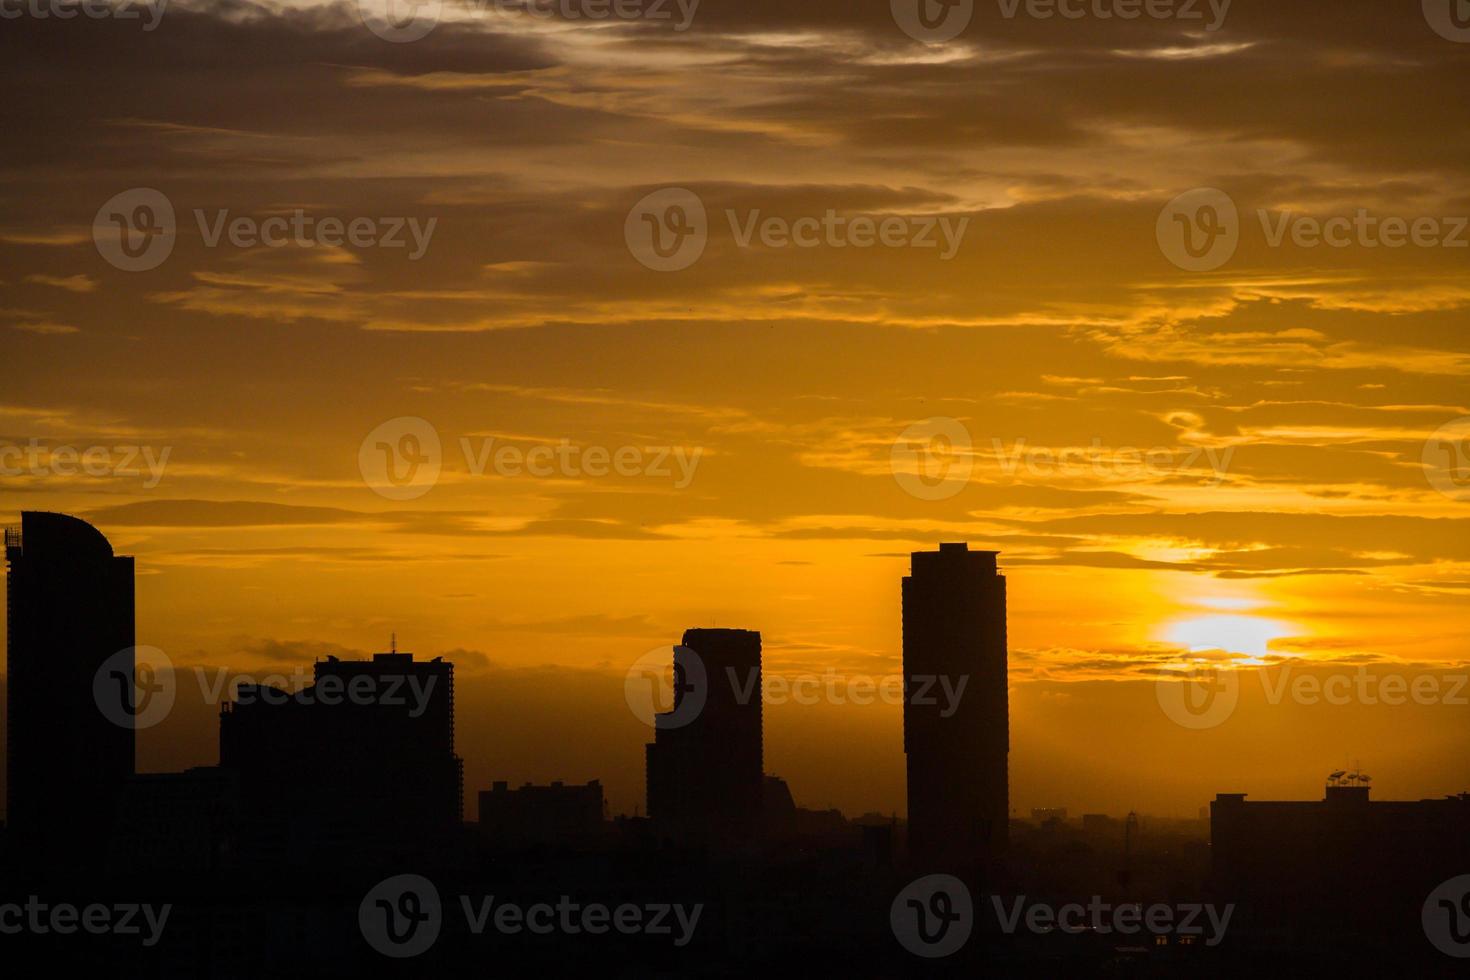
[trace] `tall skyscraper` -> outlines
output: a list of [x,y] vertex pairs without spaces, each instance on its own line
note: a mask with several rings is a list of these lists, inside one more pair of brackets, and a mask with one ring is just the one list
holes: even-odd
[[1006,582],[997,570],[997,552],[970,551],[967,544],[942,544],[938,552],[914,552],[910,575],[903,579],[904,748],[906,753],[910,852],[915,863],[957,867],[981,860],[1005,846],[1008,834],[1008,727]]
[[681,648],[676,650],[673,710],[656,716],[655,741],[646,747],[647,811],[661,835],[680,841],[715,846],[743,843],[753,838],[759,831],[763,790],[761,637],[758,631],[727,629],[692,629],[685,632]]
[[[133,680],[135,633],[133,558],[114,556],[110,543],[97,529],[77,518],[56,513],[23,512],[21,526],[5,529],[7,580],[8,821],[18,853],[51,865],[88,863],[105,842],[119,794],[134,771]],[[117,698],[104,706],[101,698]]]

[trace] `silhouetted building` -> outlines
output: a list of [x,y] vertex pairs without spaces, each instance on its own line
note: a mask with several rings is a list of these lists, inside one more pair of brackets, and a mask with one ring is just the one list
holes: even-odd
[[511,790],[506,781],[495,781],[490,790],[478,793],[478,817],[481,830],[496,844],[510,846],[540,843],[585,841],[597,837],[605,828],[605,797],[600,781],[594,780],[584,785],[567,785],[558,780],[545,787],[527,783],[517,789]]
[[777,776],[765,775],[763,785],[761,831],[764,838],[769,841],[787,840],[796,837],[798,829],[798,810],[787,781]]
[[[671,711],[655,716],[655,742],[646,747],[647,812],[661,836],[687,842],[721,846],[753,840],[760,828],[763,794],[761,638],[758,631],[727,629],[692,629],[685,632],[681,648],[675,651],[674,705]],[[702,709],[691,711],[703,697]]]
[[956,866],[990,855],[1005,845],[1008,838],[1008,712],[1005,578],[997,572],[997,552],[971,552],[966,544],[942,544],[937,552],[913,552],[911,574],[903,579],[904,748],[906,752],[910,855],[919,865]]
[[12,846],[20,857],[54,864],[87,864],[101,856],[121,788],[134,771],[134,656],[135,636],[133,558],[115,556],[107,539],[87,522],[63,514],[24,511],[20,528],[6,528],[8,627],[7,647],[8,813]]
[[369,662],[330,657],[314,665],[314,684],[294,693],[261,686],[240,686],[233,701],[223,704],[220,719],[220,766],[240,773],[248,845],[268,854],[299,854],[307,850],[341,850],[413,834],[440,833],[460,825],[462,817],[462,761],[455,753],[453,664],[438,658],[426,663],[397,652],[375,654]]
[[239,778],[237,773],[215,767],[195,767],[182,772],[137,774],[127,781],[120,796],[107,864],[112,873],[133,876],[149,876],[172,872],[217,872],[238,866],[238,834],[240,814]]
[[1328,785],[1324,800],[1299,802],[1247,801],[1244,794],[1219,794],[1211,807],[1212,884],[1221,898],[1239,904],[1237,931],[1247,937],[1271,936],[1295,940],[1331,934],[1350,934],[1357,939],[1375,935],[1389,943],[1419,932],[1421,907],[1432,890],[1446,879],[1470,869],[1470,794],[1422,801],[1371,802],[1367,785]]

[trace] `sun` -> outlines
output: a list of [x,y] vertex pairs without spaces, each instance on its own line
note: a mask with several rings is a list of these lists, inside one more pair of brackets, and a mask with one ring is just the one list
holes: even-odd
[[1281,621],[1262,616],[1217,614],[1192,616],[1172,621],[1163,629],[1163,640],[1190,648],[1191,653],[1218,650],[1259,660],[1271,653],[1270,645],[1273,641],[1293,635],[1292,627]]

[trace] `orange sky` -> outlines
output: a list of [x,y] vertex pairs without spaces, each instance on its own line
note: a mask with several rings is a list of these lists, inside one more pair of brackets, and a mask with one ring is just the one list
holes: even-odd
[[[1470,710],[1451,695],[1403,705],[1272,703],[1253,666],[1284,661],[1313,676],[1436,678],[1464,673],[1470,584],[1467,263],[1467,104],[1461,99],[1470,47],[1432,31],[1417,3],[1234,3],[1217,31],[1175,19],[1038,19],[982,2],[957,38],[926,46],[900,31],[886,3],[703,0],[688,30],[645,21],[574,22],[446,3],[433,32],[408,44],[380,40],[351,6],[173,2],[151,32],[127,21],[18,18],[0,32],[7,146],[0,189],[0,513],[52,509],[86,516],[138,562],[139,641],[165,650],[196,693],[139,741],[150,769],[215,761],[213,708],[197,697],[191,666],[260,674],[384,648],[395,629],[404,648],[457,661],[467,796],[493,779],[604,779],[616,811],[640,804],[643,728],[622,702],[627,665],[695,625],[761,629],[770,673],[887,677],[899,666],[899,585],[909,551],[956,539],[999,550],[1010,581],[1013,805],[1192,814],[1217,791],[1310,798],[1327,772],[1360,758],[1381,797],[1435,796],[1470,788]],[[894,706],[779,704],[767,709],[767,763],[807,806],[902,810],[900,726]],[[209,243],[222,211],[258,224],[273,215],[434,221],[424,248]],[[957,249],[741,241],[748,221],[820,219],[829,213],[965,227]],[[153,269],[117,269],[93,240],[98,209],[134,187],[161,192],[177,217],[170,255]],[[627,239],[640,200],[682,187],[708,214],[704,253],[680,272],[647,268]],[[1216,728],[1189,730],[1161,710],[1155,677],[1200,659],[1245,668],[1239,708]],[[1166,205],[1195,188],[1218,188],[1237,211],[1235,252],[1213,269],[1180,268]],[[1359,214],[1438,229],[1441,245],[1303,244],[1294,228]],[[413,496],[375,492],[377,444],[433,434],[438,479]],[[559,459],[542,474],[494,462],[504,446],[515,460]],[[64,449],[104,451],[89,475]]]

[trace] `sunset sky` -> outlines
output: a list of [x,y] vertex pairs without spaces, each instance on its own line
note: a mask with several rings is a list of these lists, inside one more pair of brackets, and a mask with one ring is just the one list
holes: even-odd
[[[956,540],[999,552],[1009,584],[1012,806],[1192,815],[1217,792],[1318,799],[1325,773],[1360,759],[1378,798],[1424,798],[1470,789],[1470,656],[1470,229],[1470,38],[1431,26],[1433,0],[1235,1],[1214,31],[1203,18],[1040,17],[987,0],[951,41],[915,41],[885,0],[702,0],[691,18],[591,21],[446,0],[426,37],[385,41],[357,5],[171,1],[157,20],[22,15],[0,21],[4,180],[0,187],[0,523],[35,509],[82,515],[137,561],[138,642],[162,649],[181,672],[179,706],[139,740],[141,767],[162,770],[216,762],[216,721],[190,669],[264,674],[388,647],[455,660],[467,800],[492,780],[603,779],[615,813],[642,806],[642,744],[652,735],[623,703],[626,668],[694,625],[760,629],[770,675],[892,676],[900,667],[900,585],[909,552]],[[766,770],[788,778],[799,805],[903,813],[903,761],[897,705],[772,704],[765,715]],[[176,214],[171,253],[157,267],[129,272],[108,259],[106,204],[138,187],[158,191]],[[640,201],[674,187],[707,212],[707,245],[687,269],[651,269],[636,245]],[[1445,680],[1427,704],[1273,702],[1259,666],[1304,675]],[[1197,660],[1239,669],[1240,707],[1218,727],[1192,731],[1167,717],[1155,678]],[[756,230],[768,217],[812,227],[829,213],[965,231],[953,250],[818,239],[808,248]],[[1238,247],[1216,269],[1190,269],[1170,241],[1170,202],[1200,188],[1237,209]],[[296,214],[405,227],[406,246],[234,243],[216,228]],[[373,477],[379,444],[422,449],[436,435],[438,480],[407,495]],[[1354,228],[1339,248],[1299,225],[1364,214],[1423,230],[1394,248]],[[536,472],[493,462],[504,447],[582,460]],[[89,475],[57,448],[101,450]]]

